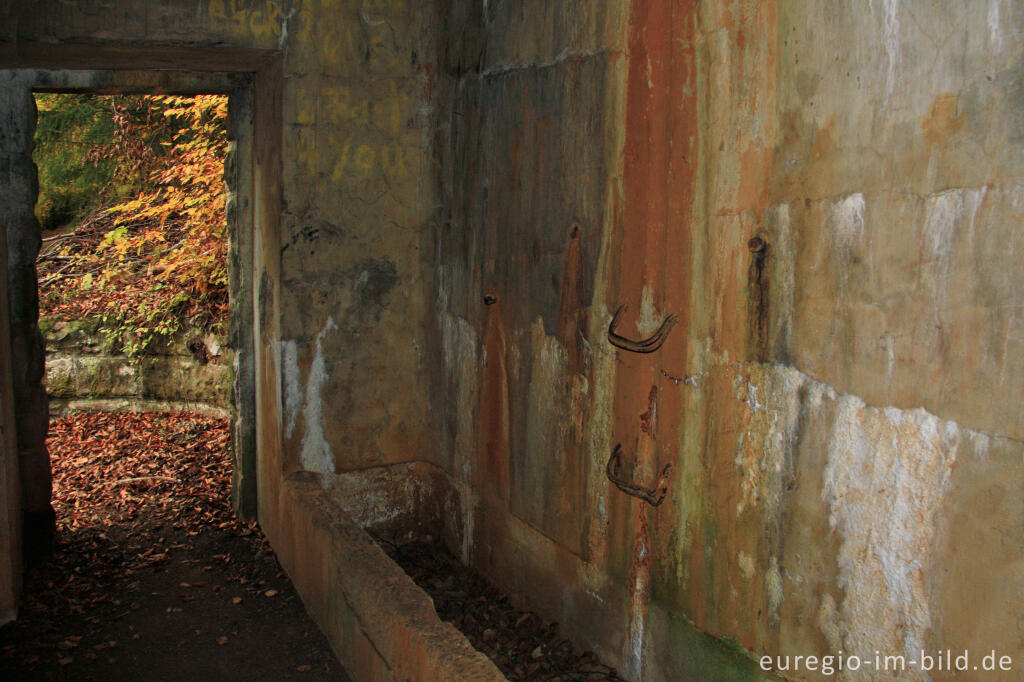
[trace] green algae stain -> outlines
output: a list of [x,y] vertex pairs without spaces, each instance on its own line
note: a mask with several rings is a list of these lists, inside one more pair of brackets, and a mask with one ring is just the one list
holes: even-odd
[[701,631],[682,616],[669,615],[667,621],[668,643],[658,658],[658,664],[666,671],[671,671],[675,680],[701,680],[705,682],[751,682],[756,681],[775,682],[778,678],[764,671],[752,654],[731,640],[719,639]]

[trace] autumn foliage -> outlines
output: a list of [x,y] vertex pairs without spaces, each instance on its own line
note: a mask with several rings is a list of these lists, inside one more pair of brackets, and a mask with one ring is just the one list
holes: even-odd
[[[68,318],[96,317],[109,345],[134,357],[158,338],[172,336],[181,329],[205,330],[224,326],[227,317],[228,295],[225,206],[227,195],[223,174],[227,142],[226,128],[227,102],[223,96],[170,97],[153,96],[141,98],[146,116],[130,116],[114,107],[115,132],[113,141],[90,149],[88,161],[98,163],[117,158],[122,167],[117,177],[139,176],[138,192],[90,212],[71,232],[47,237],[39,261],[42,314]],[[151,140],[165,139],[155,151]]]

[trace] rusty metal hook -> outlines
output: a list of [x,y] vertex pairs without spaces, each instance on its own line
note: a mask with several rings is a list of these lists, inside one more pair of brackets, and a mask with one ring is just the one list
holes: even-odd
[[667,338],[672,328],[677,322],[675,315],[671,314],[667,316],[653,335],[646,339],[635,341],[617,334],[616,330],[621,314],[628,307],[624,303],[616,311],[612,319],[607,332],[609,342],[616,347],[629,351],[639,353],[650,353],[658,350]]
[[667,478],[672,464],[666,464],[659,476],[657,483],[654,488],[648,488],[638,485],[619,476],[621,465],[621,442],[615,446],[606,467],[606,475],[611,482],[624,493],[643,500],[653,506],[658,506],[663,502],[668,490]]

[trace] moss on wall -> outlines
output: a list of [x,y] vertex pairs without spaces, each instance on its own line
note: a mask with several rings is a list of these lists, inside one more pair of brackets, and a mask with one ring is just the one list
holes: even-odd
[[142,407],[162,404],[228,411],[232,408],[233,356],[231,349],[224,347],[225,339],[214,335],[197,336],[181,335],[152,349],[149,353],[137,358],[110,354],[97,331],[99,322],[95,319],[65,321],[52,318],[42,318],[40,326],[47,345],[46,385],[52,408],[59,411],[68,407],[83,408],[89,405],[113,407],[136,405]]

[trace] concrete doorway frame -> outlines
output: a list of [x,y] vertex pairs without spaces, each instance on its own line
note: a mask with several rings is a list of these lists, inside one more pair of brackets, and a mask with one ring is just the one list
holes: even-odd
[[[0,52],[0,126],[19,127],[16,118],[30,116],[30,133],[36,121],[32,92],[58,91],[97,94],[221,94],[229,97],[229,153],[224,165],[230,197],[227,208],[229,244],[230,342],[235,351],[232,434],[233,458],[232,502],[238,515],[249,519],[258,515],[258,418],[257,373],[261,336],[266,335],[257,299],[266,268],[276,272],[278,263],[267,263],[267,253],[275,253],[279,209],[280,117],[280,53],[270,51],[221,48],[118,48],[95,46],[18,45]],[[24,480],[25,442],[12,436],[19,431],[19,408],[31,395],[15,377],[26,368],[33,378],[42,376],[45,357],[38,349],[38,305],[29,305],[24,310],[6,309],[29,285],[28,271],[34,281],[38,233],[19,236],[16,215],[31,215],[38,190],[29,138],[27,154],[17,152],[18,140],[0,130],[0,161],[5,161],[0,183],[12,185],[5,192],[14,202],[0,210],[0,236],[6,237],[6,249],[0,249],[0,294],[0,320],[10,317],[0,340],[0,366],[5,396],[0,402],[3,441],[0,445],[0,624],[11,617],[19,594],[23,548],[42,530],[21,512],[26,499],[49,500],[49,470],[45,472],[45,482]],[[27,113],[15,111],[19,103],[32,109]]]

